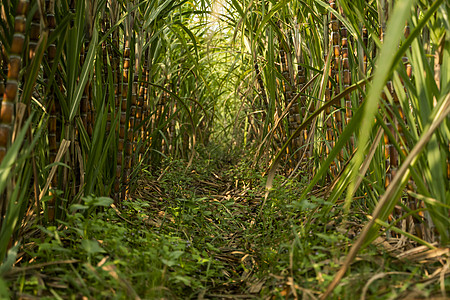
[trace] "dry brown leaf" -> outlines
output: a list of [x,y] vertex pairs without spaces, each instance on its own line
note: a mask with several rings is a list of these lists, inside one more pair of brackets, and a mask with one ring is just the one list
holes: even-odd
[[266,281],[266,279],[259,279],[252,283],[252,284],[248,290],[248,292],[252,294],[256,294],[260,293],[260,292]]

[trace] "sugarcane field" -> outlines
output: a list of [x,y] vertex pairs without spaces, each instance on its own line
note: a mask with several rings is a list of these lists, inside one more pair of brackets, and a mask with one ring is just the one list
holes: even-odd
[[340,299],[450,299],[450,2],[443,0],[0,0],[0,299],[219,299],[296,299],[309,300]]

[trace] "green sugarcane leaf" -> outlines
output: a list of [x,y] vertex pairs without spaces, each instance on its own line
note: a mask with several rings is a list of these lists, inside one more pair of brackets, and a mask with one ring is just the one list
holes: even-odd
[[[411,14],[411,6],[412,8],[416,0],[406,0],[408,1],[397,2],[391,17],[389,21],[385,41],[382,47],[380,55],[377,61],[377,69],[374,75],[373,81],[369,88],[365,101],[364,115],[358,136],[358,148],[354,160],[352,160],[354,169],[351,175],[350,186],[347,195],[346,202],[350,203],[353,195],[355,179],[359,173],[358,171],[364,159],[364,155],[369,138],[369,133],[374,125],[373,121],[378,110],[378,105],[381,93],[383,90],[389,77],[392,73],[400,60],[404,50],[400,49],[394,57],[391,50],[397,48],[403,34],[404,25]],[[402,51],[400,55],[398,53]]]
[[291,0],[282,0],[273,6],[270,10],[264,17],[262,21],[258,24],[258,28],[255,35],[255,39],[258,40],[263,30],[264,30],[266,25],[277,12],[285,7]]
[[94,29],[92,40],[90,42],[88,53],[84,62],[80,76],[79,82],[75,90],[71,103],[71,107],[69,117],[69,121],[72,122],[75,117],[78,113],[78,110],[85,86],[93,70],[93,66],[94,60],[96,53],[98,34],[97,30]]

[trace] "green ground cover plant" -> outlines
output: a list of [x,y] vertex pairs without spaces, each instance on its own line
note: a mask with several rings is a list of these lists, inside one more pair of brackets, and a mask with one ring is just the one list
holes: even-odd
[[[33,262],[10,270],[3,275],[10,285],[10,290],[3,289],[4,295],[26,299],[36,297],[43,299],[64,298],[163,299],[216,299],[242,297],[253,299],[289,298],[298,297],[317,298],[339,268],[356,233],[365,223],[364,212],[355,210],[344,222],[342,208],[313,195],[306,200],[297,201],[300,190],[296,181],[288,181],[282,176],[277,176],[272,197],[260,215],[259,210],[264,192],[259,170],[248,172],[246,178],[242,178],[242,169],[248,162],[242,161],[222,166],[195,164],[186,172],[187,161],[168,159],[165,173],[159,178],[148,175],[141,179],[144,183],[137,189],[132,200],[122,203],[122,207],[111,206],[112,199],[104,197],[87,197],[79,204],[71,205],[66,221],[59,221],[58,226],[35,228],[43,234],[38,238],[31,239],[20,254],[20,260]],[[334,297],[353,299],[363,294],[369,299],[384,299],[413,296],[423,297],[439,294],[442,284],[448,284],[448,277],[442,283],[438,278],[425,279],[439,267],[439,263],[430,261],[427,265],[411,260],[407,265],[382,245],[370,247],[360,253],[343,283],[335,292]]]

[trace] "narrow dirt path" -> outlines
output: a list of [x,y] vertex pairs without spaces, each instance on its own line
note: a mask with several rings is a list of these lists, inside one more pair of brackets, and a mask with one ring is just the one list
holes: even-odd
[[[149,204],[149,210],[154,211],[145,222],[154,230],[181,233],[191,246],[206,252],[209,261],[209,269],[215,269],[212,276],[208,276],[203,288],[196,291],[191,291],[197,299],[249,299],[260,298],[260,293],[267,281],[265,277],[258,273],[260,269],[261,261],[260,247],[255,242],[261,234],[254,227],[261,202],[263,190],[261,186],[254,187],[254,180],[234,177],[232,166],[223,166],[222,170],[209,170],[209,175],[205,173],[200,174],[194,170],[184,175],[180,171],[173,174],[168,169],[156,179],[144,179],[138,184],[139,188],[135,192],[134,197],[147,200]],[[208,272],[208,266],[203,275]]]

